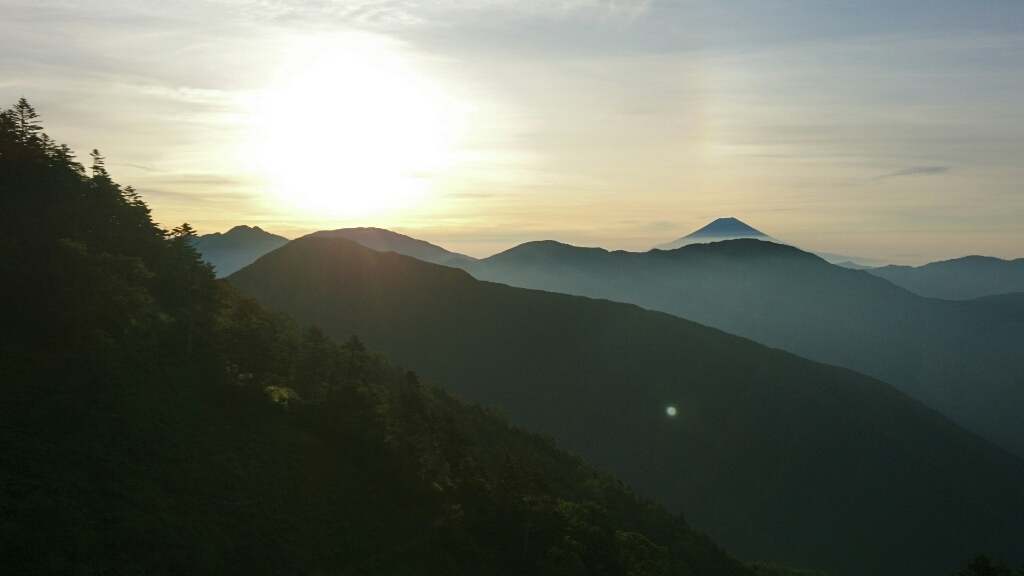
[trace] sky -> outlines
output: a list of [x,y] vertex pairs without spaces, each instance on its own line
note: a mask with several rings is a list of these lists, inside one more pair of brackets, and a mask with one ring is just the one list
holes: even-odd
[[392,229],[474,256],[485,256],[526,241],[546,239],[611,249],[644,250],[692,232],[718,217],[733,216],[782,241],[810,250],[915,264],[972,254],[1024,258],[1024,0],[834,1],[418,0],[0,0],[0,105],[9,106],[23,95],[37,108],[50,135],[84,157],[99,148],[115,181],[137,188],[165,228],[187,221],[203,234],[249,223],[291,238],[320,229],[371,225]]

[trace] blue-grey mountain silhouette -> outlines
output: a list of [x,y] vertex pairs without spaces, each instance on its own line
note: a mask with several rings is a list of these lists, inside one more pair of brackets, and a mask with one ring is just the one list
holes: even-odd
[[821,362],[853,369],[886,381],[988,439],[1020,455],[1024,455],[1024,374],[1024,316],[1019,312],[1024,295],[997,296],[983,301],[949,302],[921,297],[869,273],[832,265],[818,257],[791,246],[752,239],[738,239],[640,253],[576,247],[551,241],[527,243],[462,267],[477,278],[517,286],[631,303],[692,320]]
[[717,219],[700,229],[677,240],[653,247],[660,250],[671,250],[690,244],[711,242],[735,239],[748,238],[778,242],[765,234],[733,217],[726,217]]
[[[697,243],[705,243],[741,239],[754,239],[783,244],[787,243],[767,235],[760,231],[733,217],[728,217],[717,219],[700,229],[688,235],[671,242],[654,246],[657,250],[670,250]],[[823,252],[811,251],[816,255],[830,263],[837,264],[849,263],[848,267],[856,269],[885,265],[883,261],[876,259]]]
[[955,300],[964,300],[1009,293],[1024,292],[1024,258],[1009,260],[980,256],[969,256],[961,258],[937,262],[916,267],[892,265],[871,269],[869,272],[922,296]]
[[251,263],[261,256],[287,243],[289,239],[264,231],[258,226],[239,225],[232,228],[226,233],[215,233],[199,236],[193,239],[193,245],[199,252],[203,259],[213,265],[218,277],[224,277]]

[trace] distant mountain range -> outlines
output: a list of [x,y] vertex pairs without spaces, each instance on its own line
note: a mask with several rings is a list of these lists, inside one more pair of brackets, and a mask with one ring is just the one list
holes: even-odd
[[1015,292],[1024,292],[1024,258],[1009,260],[980,256],[969,256],[961,258],[931,263],[917,267],[891,265],[877,268],[869,268],[868,273],[882,278],[922,296],[954,300],[964,300]]
[[[880,260],[819,252],[813,253],[831,263],[854,270],[865,270],[921,296],[959,300],[1024,291],[1024,259],[1009,261],[989,257],[973,256],[916,267],[890,265],[882,267]],[[235,226],[226,233],[216,233],[198,237],[194,243],[204,259],[215,265],[218,276],[223,277],[254,261],[260,256],[286,243],[286,238],[266,232],[259,227]],[[429,262],[467,268],[478,259],[449,251],[439,246],[385,229],[366,227],[314,232],[312,236],[345,237],[377,251],[392,251]],[[733,218],[722,218],[691,234],[670,243],[659,245],[654,249],[665,249],[669,246],[748,238],[783,243]]]
[[1024,359],[1024,294],[997,296],[983,301],[953,302],[923,298],[868,273],[835,266],[794,247],[751,239],[689,245],[675,250],[638,253],[576,247],[549,241],[525,244],[463,267],[477,278],[516,286],[625,302],[692,320],[824,363],[850,368],[890,383],[1005,448],[1024,455]]
[[[345,237],[379,251],[393,251],[426,261],[465,269],[478,278],[518,286],[632,303],[705,324],[825,363],[851,368],[891,383],[984,437],[1018,454],[1024,455],[1024,429],[1017,424],[1024,419],[1024,321],[1018,311],[1022,297],[1002,296],[982,302],[953,303],[925,299],[893,286],[902,284],[927,296],[964,297],[1004,290],[1024,290],[1024,283],[1018,281],[1024,260],[1007,261],[991,258],[971,257],[914,268],[894,266],[859,271],[831,265],[814,256],[787,245],[753,239],[726,240],[642,253],[576,247],[551,241],[530,242],[479,261],[426,242],[379,228],[353,228],[313,233],[313,237]],[[287,240],[255,228],[237,227],[227,234],[200,237],[198,246],[220,272],[252,260]],[[720,219],[689,237],[719,238],[728,233],[767,236],[735,219]]]
[[224,277],[251,263],[261,256],[287,243],[288,239],[265,231],[257,226],[240,225],[232,228],[227,233],[215,233],[199,236],[194,239],[193,244],[203,259],[213,265],[218,277]]
[[[368,249],[344,238],[309,238],[294,241],[230,276],[229,281],[270,308],[287,311],[304,323],[317,323],[336,339],[355,335],[468,400],[501,406],[515,423],[552,434],[559,443],[621,477],[640,492],[678,511],[740,557],[825,569],[836,575],[942,575],[980,551],[1003,559],[1024,557],[1024,514],[1024,462],[986,442],[887,385],[851,371],[820,364],[666,314],[612,302],[513,287],[477,280],[460,270]],[[787,336],[803,322],[812,322],[811,335],[821,335],[817,313],[828,319],[834,308],[803,312],[796,305],[817,291],[835,271],[857,275],[842,303],[866,312],[856,296],[858,285],[890,291],[899,307],[916,297],[867,274],[840,269],[790,247],[749,240],[694,246],[647,256],[656,260],[695,259],[711,270],[736,269],[732,289],[713,277],[703,286],[727,300],[737,300],[737,317],[757,311],[777,322],[788,312],[800,320],[778,329]],[[569,273],[627,255],[549,243],[531,243],[495,258],[503,262],[532,262],[537,254],[561,263],[567,253],[577,265]],[[779,314],[768,309],[769,302],[742,302],[759,277],[743,270],[776,269],[795,293]],[[883,353],[892,341],[868,342],[867,346]],[[855,328],[854,337],[872,337],[872,330]],[[805,289],[807,267],[819,273]],[[704,295],[699,306],[715,303]],[[880,315],[901,314],[887,307]]]
[[[265,231],[258,227],[239,225],[224,233],[214,233],[196,237],[193,244],[204,260],[212,264],[218,277],[224,277],[253,262],[261,256],[287,243],[289,239]],[[337,237],[350,239],[377,251],[393,251],[432,263],[459,266],[474,262],[474,258],[449,251],[430,243],[384,229],[368,227],[319,231],[308,235],[314,237]]]

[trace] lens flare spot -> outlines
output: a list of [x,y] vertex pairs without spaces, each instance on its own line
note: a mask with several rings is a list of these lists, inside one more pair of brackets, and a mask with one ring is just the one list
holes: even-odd
[[676,407],[672,406],[668,406],[666,409],[666,414],[670,417],[674,417],[677,415],[677,411]]

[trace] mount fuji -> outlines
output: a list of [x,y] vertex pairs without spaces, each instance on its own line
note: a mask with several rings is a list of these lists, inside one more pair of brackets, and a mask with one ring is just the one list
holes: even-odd
[[[790,244],[771,237],[739,220],[731,216],[717,219],[700,229],[679,239],[652,247],[657,250],[671,250],[692,244],[699,244],[738,239],[753,239],[786,245]],[[875,259],[820,252],[811,252],[830,263],[843,265],[845,267],[857,269],[872,268],[884,265],[883,261]]]
[[697,231],[671,242],[655,246],[654,249],[663,250],[673,250],[691,244],[712,242],[737,239],[754,239],[785,244],[773,238],[733,217],[726,217],[717,219]]

